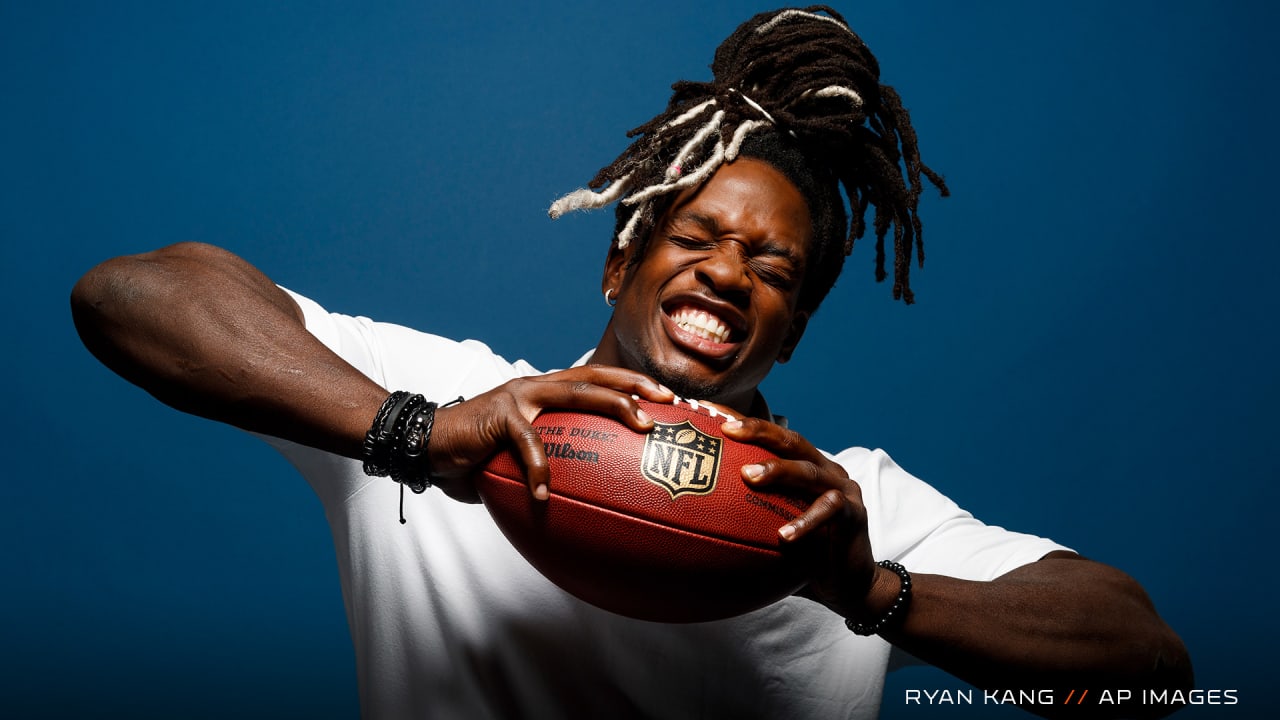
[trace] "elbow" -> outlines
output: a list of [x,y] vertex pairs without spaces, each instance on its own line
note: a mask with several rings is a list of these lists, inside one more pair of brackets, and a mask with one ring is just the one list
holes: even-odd
[[1195,679],[1190,655],[1181,638],[1159,615],[1151,600],[1136,582],[1130,579],[1133,587],[1132,592],[1140,600],[1141,609],[1135,618],[1145,616],[1144,621],[1134,627],[1145,627],[1146,667],[1139,682],[1142,686],[1156,689],[1188,691],[1194,688]]
[[[1118,706],[1121,710],[1119,717],[1130,717],[1151,720],[1168,717],[1193,701],[1195,682],[1190,656],[1181,640],[1170,630],[1143,682],[1139,683],[1140,687],[1133,690],[1135,697],[1140,691],[1143,702],[1136,706],[1129,705],[1127,712],[1123,711],[1124,705]],[[1151,697],[1150,703],[1145,699]]]
[[1181,638],[1159,615],[1150,598],[1137,582],[1127,576],[1122,577],[1133,607],[1132,613],[1125,614],[1129,646],[1134,651],[1128,654],[1128,673],[1131,686],[1155,690],[1178,691],[1183,694],[1194,688],[1195,679],[1190,655]]
[[113,369],[130,332],[160,308],[171,302],[172,290],[165,290],[166,258],[189,256],[201,248],[196,243],[182,243],[149,253],[112,258],[93,267],[76,282],[70,293],[70,311],[77,333],[88,350]]
[[1136,713],[1131,717],[1154,718],[1163,718],[1183,707],[1192,696],[1195,688],[1195,677],[1189,652],[1180,637],[1161,619],[1154,617],[1147,654],[1147,663],[1144,671],[1137,673],[1130,684],[1136,696],[1141,690],[1144,698],[1150,693],[1152,697],[1168,698],[1169,702],[1152,702],[1132,711]]
[[128,275],[123,266],[128,262],[129,258],[114,258],[97,265],[82,276],[73,287],[70,296],[70,308],[73,322],[82,341],[96,356],[108,336],[109,319],[118,315],[126,299],[133,294],[128,288]]
[[124,322],[128,313],[153,301],[148,295],[154,290],[149,264],[143,256],[123,256],[107,260],[94,267],[78,280],[72,289],[70,300],[72,317],[78,331],[87,344],[93,339],[108,333],[112,325]]
[[1192,690],[1195,685],[1194,671],[1189,653],[1181,639],[1171,629],[1166,626],[1163,640],[1156,654],[1151,675],[1154,685],[1164,689],[1187,691]]
[[70,296],[70,306],[73,322],[83,342],[95,353],[102,342],[109,339],[112,328],[128,326],[130,313],[143,312],[165,301],[165,285],[166,267],[176,267],[185,262],[207,262],[209,257],[221,251],[212,246],[190,241],[168,246],[152,252],[109,259],[90,269],[73,286]]
[[1188,691],[1194,688],[1194,674],[1189,652],[1180,637],[1160,616],[1152,600],[1136,580],[1120,571],[1111,569],[1112,595],[1116,603],[1115,623],[1112,628],[1114,638],[1124,643],[1130,651],[1113,654],[1116,659],[1126,658],[1113,668],[1119,674],[1116,679],[1129,678],[1128,685],[1145,688]]

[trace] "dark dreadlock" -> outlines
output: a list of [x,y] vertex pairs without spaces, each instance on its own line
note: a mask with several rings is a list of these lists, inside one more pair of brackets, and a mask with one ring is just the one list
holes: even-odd
[[[760,13],[743,24],[715,51],[712,82],[678,81],[665,112],[627,134],[636,140],[584,188],[559,199],[549,210],[553,219],[570,210],[597,208],[619,200],[614,240],[620,249],[637,242],[633,258],[640,258],[659,219],[680,191],[703,184],[720,165],[745,154],[774,164],[805,194],[814,222],[814,245],[800,304],[812,312],[832,287],[855,240],[865,235],[867,205],[875,207],[872,223],[876,237],[876,280],[886,278],[884,239],[892,227],[895,251],[893,297],[912,304],[909,276],[911,255],[923,265],[922,225],[917,213],[923,175],[945,195],[949,194],[943,179],[922,163],[908,113],[894,89],[879,83],[879,63],[839,13],[824,5]],[[837,184],[843,187],[852,214],[847,231]]]

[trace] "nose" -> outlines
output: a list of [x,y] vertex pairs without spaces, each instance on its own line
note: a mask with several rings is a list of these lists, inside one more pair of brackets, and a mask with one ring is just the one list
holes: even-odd
[[743,255],[743,250],[734,243],[725,243],[714,250],[696,266],[696,271],[698,279],[712,289],[717,295],[736,305],[742,306],[748,301],[752,287],[752,281],[747,270],[747,260]]

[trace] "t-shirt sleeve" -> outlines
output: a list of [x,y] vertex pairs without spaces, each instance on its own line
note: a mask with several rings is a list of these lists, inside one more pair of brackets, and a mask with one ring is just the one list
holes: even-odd
[[1050,540],[985,524],[928,484],[906,472],[883,451],[854,448],[837,455],[836,459],[860,485],[868,515],[868,531],[876,559],[894,559],[914,572],[945,575],[967,580],[990,580],[1055,551],[1068,549]]
[[[424,395],[427,399],[442,403],[459,397],[470,398],[516,377],[537,374],[536,370],[523,361],[509,362],[497,355],[486,344],[472,340],[456,341],[393,324],[377,322],[368,318],[329,312],[312,300],[282,287],[295,300],[303,314],[307,330],[346,362],[389,391],[403,390]],[[374,479],[364,475],[357,461],[276,438],[263,436],[265,440],[279,451],[302,473],[328,509],[345,501]]]
[[[1069,549],[1047,539],[985,524],[928,484],[906,472],[881,449],[852,448],[834,457],[860,485],[868,516],[868,532],[875,558],[896,560],[913,572],[944,575],[969,580],[990,580],[1043,557],[1050,552]],[[890,670],[924,663],[894,645],[890,658]]]
[[469,396],[496,386],[515,377],[536,374],[536,370],[523,361],[509,362],[496,354],[484,343],[473,340],[457,341],[394,324],[377,322],[365,317],[330,313],[312,300],[285,289],[301,307],[308,331],[339,356],[388,390],[405,390],[422,394],[433,401],[444,402],[460,395]]

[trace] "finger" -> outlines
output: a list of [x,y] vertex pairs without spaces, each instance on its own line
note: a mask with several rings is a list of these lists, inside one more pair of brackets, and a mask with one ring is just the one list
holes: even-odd
[[721,430],[726,436],[737,441],[752,444],[766,449],[783,458],[808,459],[814,461],[826,458],[800,434],[782,427],[778,424],[757,418],[744,418],[723,423]]
[[810,461],[788,460],[777,458],[743,466],[742,477],[750,487],[762,488],[775,484],[806,491],[810,495],[816,495],[833,488],[838,489],[843,487],[847,479],[842,474],[824,473],[824,468]]
[[638,395],[644,399],[656,402],[671,403],[676,397],[672,391],[643,373],[617,367],[598,365],[587,365],[538,377],[534,379],[545,382],[555,382],[565,380],[584,381],[620,392],[626,395]]
[[520,459],[531,494],[536,500],[545,501],[549,496],[550,469],[542,439],[538,433],[528,422],[519,419],[507,422],[508,434],[513,451]]
[[544,409],[578,410],[615,418],[635,431],[645,433],[653,428],[653,419],[641,409],[637,401],[632,395],[586,381],[566,379],[554,382],[540,382],[522,401],[525,417],[530,420]]
[[843,493],[833,488],[822,493],[803,513],[780,528],[778,532],[783,541],[794,542],[804,537],[824,523],[845,512],[847,500]]

